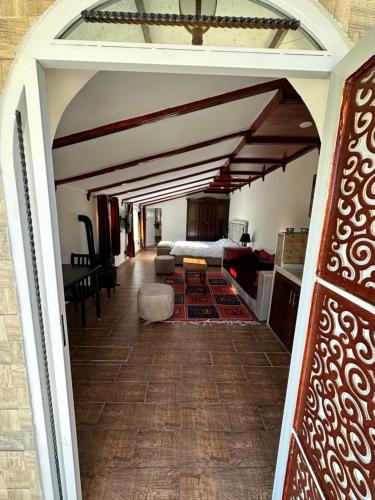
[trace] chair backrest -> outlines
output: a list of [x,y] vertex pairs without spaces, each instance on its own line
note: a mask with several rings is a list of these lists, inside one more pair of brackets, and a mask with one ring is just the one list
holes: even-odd
[[91,258],[89,254],[83,254],[71,253],[71,265],[74,266],[90,266],[91,264]]

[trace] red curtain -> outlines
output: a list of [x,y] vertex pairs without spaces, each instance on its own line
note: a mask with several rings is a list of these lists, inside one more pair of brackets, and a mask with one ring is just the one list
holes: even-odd
[[105,260],[111,257],[111,239],[109,218],[108,199],[107,195],[98,195],[97,198],[98,225],[99,241],[99,256],[101,260]]
[[131,226],[128,233],[127,251],[127,255],[131,258],[135,256],[134,234],[133,213],[133,204],[129,203],[127,207],[127,211],[130,222],[131,222]]
[[110,225],[111,245],[112,255],[120,255],[121,250],[120,237],[120,225],[119,204],[117,198],[109,198],[110,220]]

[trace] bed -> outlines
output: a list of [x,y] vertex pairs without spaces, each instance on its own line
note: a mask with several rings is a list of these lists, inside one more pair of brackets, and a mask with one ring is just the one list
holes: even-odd
[[220,239],[216,241],[175,241],[169,253],[175,257],[175,263],[180,266],[183,262],[183,258],[189,257],[196,258],[204,258],[208,265],[217,266],[221,266],[223,256],[224,252],[224,248],[231,247],[236,247],[240,246],[239,240],[243,232],[247,232],[247,221],[230,221],[228,227],[228,238]]

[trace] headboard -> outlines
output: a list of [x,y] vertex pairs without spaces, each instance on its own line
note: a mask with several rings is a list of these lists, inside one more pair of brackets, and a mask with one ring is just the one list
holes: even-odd
[[248,221],[240,220],[231,220],[228,224],[228,238],[231,239],[236,242],[239,242],[242,234],[247,231],[248,227]]

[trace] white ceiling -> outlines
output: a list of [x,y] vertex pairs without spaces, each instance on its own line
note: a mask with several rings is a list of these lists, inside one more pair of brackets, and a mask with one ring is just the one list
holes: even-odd
[[[247,129],[261,112],[275,93],[271,92],[179,116],[169,118],[128,130],[53,150],[54,168],[56,180],[87,173],[93,173],[103,168],[166,152],[225,135]],[[143,73],[102,72],[96,74],[73,99],[65,110],[57,130],[56,138],[133,117],[138,116],[267,81],[267,79],[238,77],[215,77],[203,75],[184,75]],[[142,163],[132,167],[69,183],[79,188],[87,190],[114,183],[126,184],[102,191],[111,194],[191,174],[191,177],[166,186],[167,188],[212,175],[208,173],[198,175],[209,168],[224,166],[225,160],[213,164],[208,160],[223,155],[230,155],[239,143],[241,138],[234,138],[206,147]],[[207,160],[207,164],[163,175],[163,171]],[[131,183],[125,181],[152,173],[159,174],[145,180]],[[139,197],[145,190],[134,193]],[[157,190],[164,186],[158,185]]]

